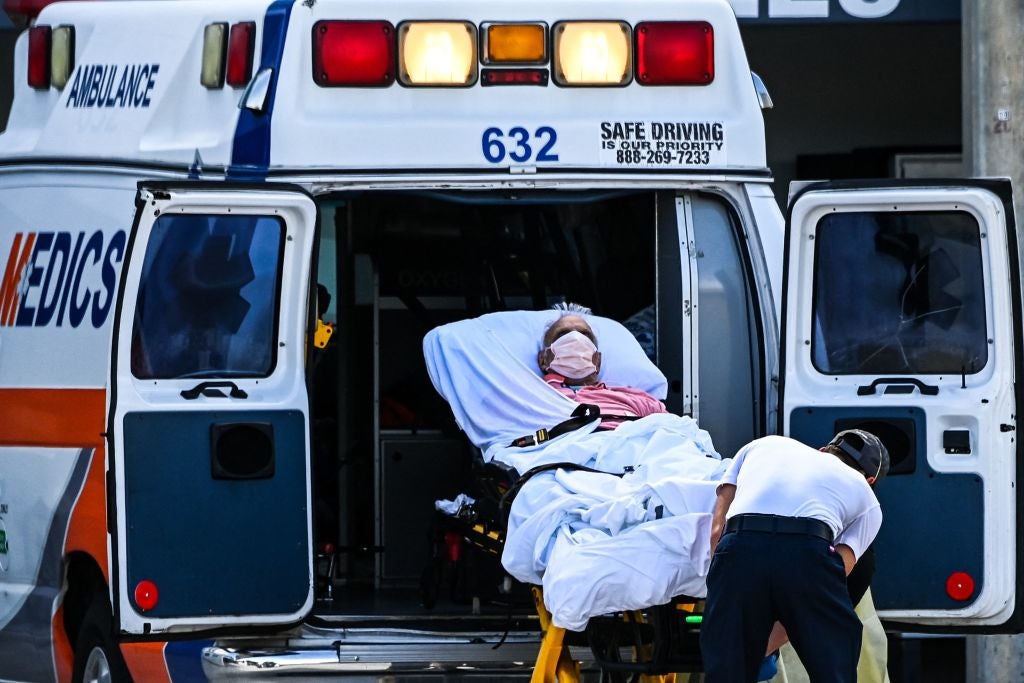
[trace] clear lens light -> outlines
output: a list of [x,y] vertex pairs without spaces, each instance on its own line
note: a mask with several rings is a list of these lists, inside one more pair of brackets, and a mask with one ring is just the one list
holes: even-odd
[[627,83],[631,75],[629,26],[619,22],[569,22],[557,25],[555,33],[555,57],[560,83],[575,85],[617,85]]
[[208,88],[222,88],[224,84],[228,26],[227,23],[214,23],[206,26],[204,32],[201,72],[201,84]]
[[74,30],[72,26],[59,26],[52,30],[51,57],[51,81],[53,86],[59,89],[63,89],[69,80],[74,67]]
[[401,43],[402,81],[411,85],[464,85],[472,83],[476,76],[475,30],[470,23],[413,22],[405,24],[400,28]]

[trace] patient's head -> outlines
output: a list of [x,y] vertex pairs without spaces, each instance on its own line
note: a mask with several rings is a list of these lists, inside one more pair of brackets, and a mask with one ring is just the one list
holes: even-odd
[[548,327],[543,336],[542,348],[538,355],[538,364],[543,372],[554,372],[575,383],[584,384],[595,384],[601,365],[601,354],[597,348],[597,338],[587,321],[578,314],[564,314]]

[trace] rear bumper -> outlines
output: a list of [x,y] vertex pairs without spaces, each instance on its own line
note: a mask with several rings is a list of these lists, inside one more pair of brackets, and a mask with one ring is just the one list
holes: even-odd
[[[463,675],[495,677],[529,672],[534,666],[542,639],[539,632],[512,632],[498,648],[503,634],[494,632],[446,633],[400,629],[365,630],[321,629],[306,626],[294,637],[274,642],[256,640],[219,642],[203,650],[203,672],[212,681],[220,681],[287,676],[292,679],[308,677],[312,680],[326,676],[349,676],[370,678],[434,675],[457,672]],[[573,647],[573,656],[586,668],[592,667],[590,650]]]

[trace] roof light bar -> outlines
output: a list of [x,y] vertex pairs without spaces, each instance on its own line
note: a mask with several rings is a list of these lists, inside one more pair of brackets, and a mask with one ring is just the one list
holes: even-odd
[[30,87],[41,90],[50,88],[51,75],[50,69],[51,49],[51,27],[44,25],[38,25],[29,29],[28,62],[27,80]]
[[219,22],[206,25],[204,33],[200,79],[202,86],[211,89],[218,89],[223,87],[225,79],[225,69],[228,29],[227,22]]
[[482,41],[481,58],[483,63],[487,65],[509,64],[514,65],[523,65],[546,64],[547,58],[546,24],[540,23],[511,24],[506,23],[488,23],[481,26]]
[[389,87],[395,80],[396,66],[394,26],[388,21],[344,21],[326,20],[317,22],[312,28],[312,74],[315,82],[322,87],[352,86],[357,87]]
[[706,85],[714,81],[714,34],[712,24],[702,22],[642,22],[635,27],[636,53],[636,79],[642,85]]
[[554,79],[558,84],[566,86],[620,86],[628,84],[632,78],[631,47],[631,32],[628,23],[613,21],[594,21],[590,22],[560,22],[553,27],[553,53]]
[[411,86],[461,87],[474,84],[477,77],[476,29],[471,22],[406,22],[399,25],[399,79],[403,84]]
[[235,23],[231,27],[228,39],[226,74],[225,79],[229,86],[236,88],[247,85],[252,76],[254,53],[256,25],[253,21]]
[[63,89],[70,79],[74,66],[75,35],[73,26],[67,25],[62,25],[53,29],[51,36],[50,79],[53,86],[59,89]]

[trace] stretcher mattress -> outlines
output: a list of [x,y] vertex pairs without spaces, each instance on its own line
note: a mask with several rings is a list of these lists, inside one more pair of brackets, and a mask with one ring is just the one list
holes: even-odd
[[[728,463],[715,452],[710,436],[689,418],[661,413],[626,423],[613,431],[595,431],[598,421],[534,447],[511,448],[511,440],[567,419],[577,404],[545,384],[535,363],[544,330],[560,314],[556,311],[520,311],[496,313],[439,327],[425,336],[424,353],[433,385],[450,404],[460,427],[487,458],[504,462],[523,472],[541,464],[569,462],[621,476],[559,469],[537,475],[525,483],[512,504],[502,561],[506,571],[521,581],[542,585],[546,604],[556,625],[581,631],[591,616],[667,603],[675,595],[703,596],[708,565],[710,525],[716,486]],[[599,378],[607,384],[640,388],[659,398],[665,397],[666,381],[627,330],[614,320],[586,315],[596,333],[604,364]]]

